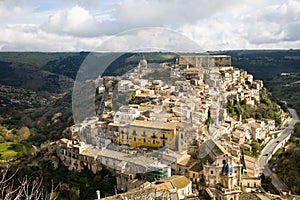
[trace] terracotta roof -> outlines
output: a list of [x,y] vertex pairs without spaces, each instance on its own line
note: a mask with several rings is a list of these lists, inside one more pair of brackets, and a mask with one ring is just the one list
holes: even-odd
[[183,176],[179,176],[175,175],[176,176],[172,176],[163,180],[168,181],[170,181],[174,187],[176,187],[178,189],[184,188],[185,187],[191,182],[187,177]]
[[171,182],[164,182],[160,184],[155,185],[157,184],[154,185],[154,186],[156,190],[169,190],[174,189],[174,188]]

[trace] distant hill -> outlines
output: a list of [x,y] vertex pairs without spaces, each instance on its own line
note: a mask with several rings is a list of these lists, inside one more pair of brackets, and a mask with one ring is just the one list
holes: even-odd
[[232,65],[236,67],[244,69],[250,73],[254,75],[255,79],[260,79],[265,81],[266,83],[273,78],[278,75],[284,72],[296,72],[300,71],[300,50],[234,50],[230,51],[224,51],[208,52],[211,54],[223,54],[230,55],[232,59]]
[[84,52],[82,53],[49,53],[27,52],[0,52],[0,84],[19,88],[28,89],[37,92],[42,92],[58,94],[59,93],[63,93],[67,91],[72,87],[73,81],[80,66],[83,61],[88,54]]

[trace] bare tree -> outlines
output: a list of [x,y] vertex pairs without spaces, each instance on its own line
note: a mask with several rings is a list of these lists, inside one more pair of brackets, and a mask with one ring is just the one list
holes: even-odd
[[17,171],[16,171],[11,175],[8,174],[9,170],[6,168],[0,172],[0,199],[3,200],[10,200],[14,199],[15,200],[19,199],[34,200],[56,200],[58,195],[55,192],[57,188],[58,187],[54,188],[54,185],[52,181],[52,187],[50,193],[46,193],[45,189],[42,183],[43,183],[43,179],[41,178],[30,178],[26,177],[16,178]]

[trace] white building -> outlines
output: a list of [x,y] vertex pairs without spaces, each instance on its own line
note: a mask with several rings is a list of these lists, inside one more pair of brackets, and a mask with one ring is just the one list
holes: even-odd
[[137,108],[135,108],[127,106],[123,106],[121,107],[120,107],[119,111],[116,112],[114,116],[114,123],[127,123],[132,121],[141,115]]

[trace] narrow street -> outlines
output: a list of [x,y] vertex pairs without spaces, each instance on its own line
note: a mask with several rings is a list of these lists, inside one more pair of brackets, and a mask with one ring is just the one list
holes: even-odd
[[272,172],[270,168],[268,166],[268,159],[272,157],[272,156],[275,152],[276,147],[281,144],[281,142],[285,140],[289,135],[293,133],[294,127],[294,126],[299,119],[297,114],[295,110],[293,109],[288,109],[292,116],[292,119],[286,127],[278,137],[270,141],[267,145],[262,151],[257,161],[257,166],[261,171],[263,173],[267,176],[270,176],[272,179],[272,184],[276,187],[278,191],[287,191],[289,190],[279,179],[276,174]]

